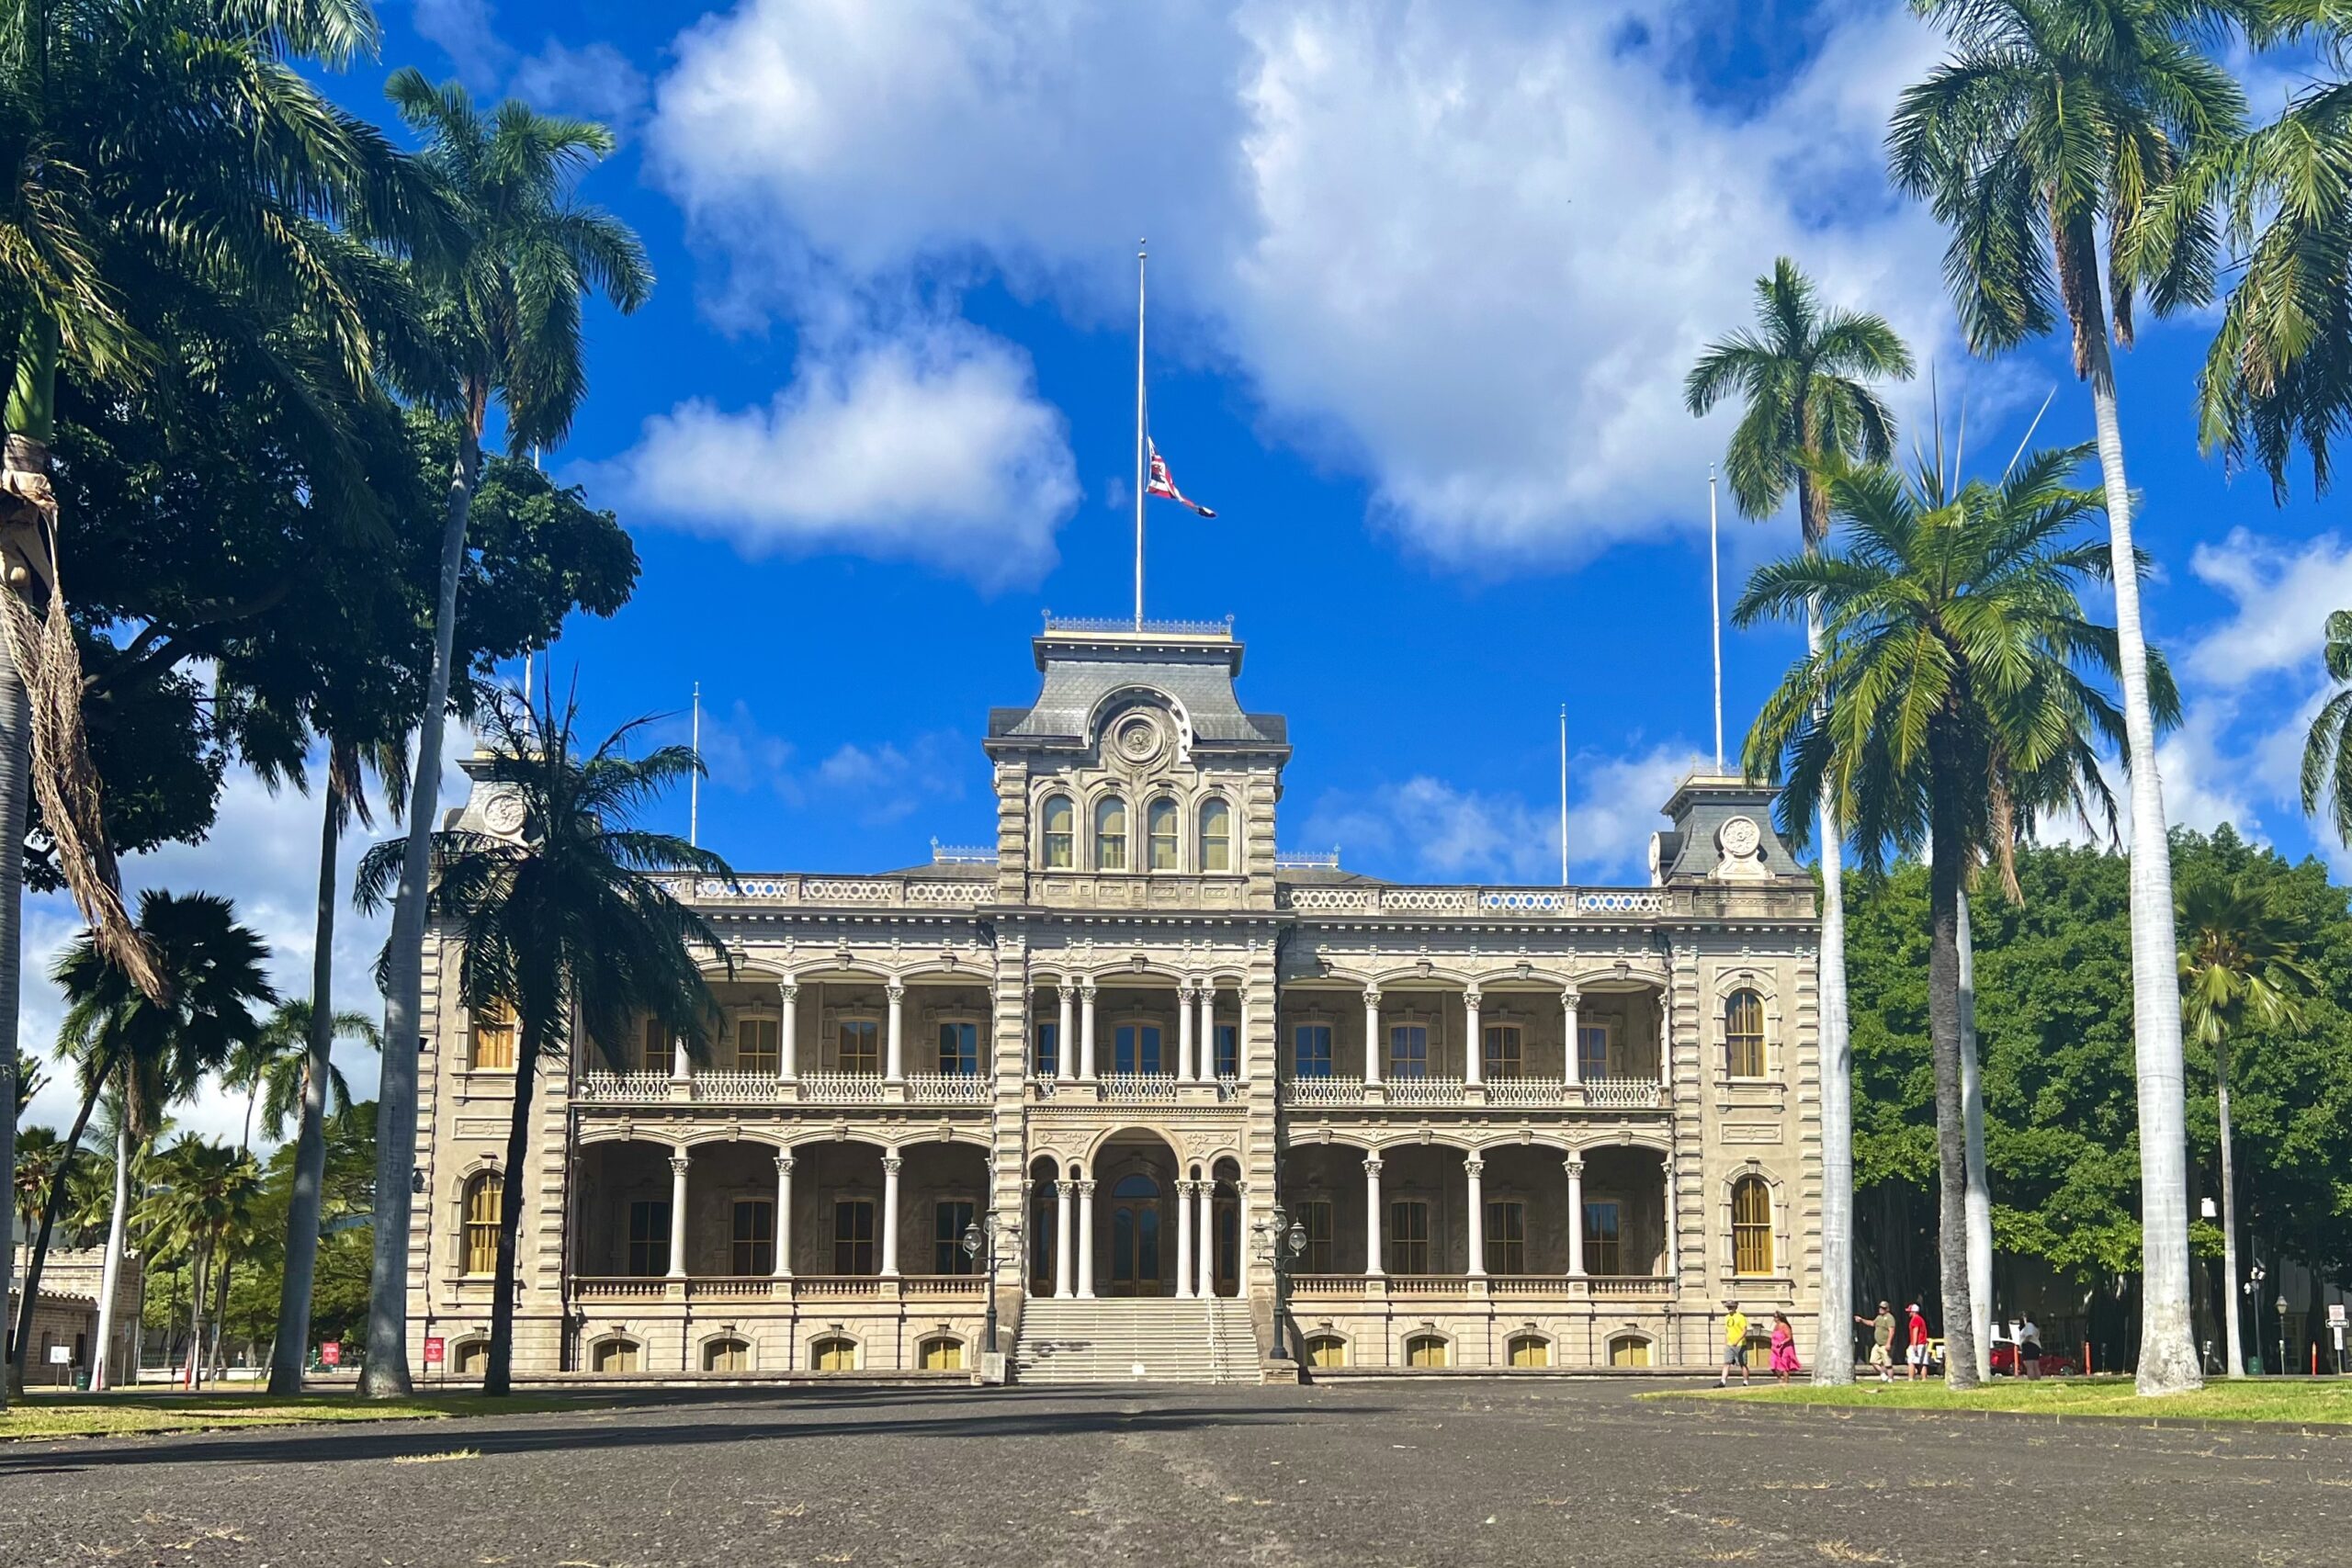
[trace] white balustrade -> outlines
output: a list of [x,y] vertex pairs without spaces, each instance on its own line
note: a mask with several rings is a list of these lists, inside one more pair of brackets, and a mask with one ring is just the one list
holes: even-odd
[[911,1103],[944,1104],[984,1104],[989,1097],[989,1080],[976,1074],[937,1074],[911,1073],[905,1077],[906,1100]]
[[1598,1109],[1656,1109],[1661,1104],[1661,1087],[1656,1078],[1600,1078],[1583,1080],[1584,1104]]
[[880,1104],[885,1099],[883,1079],[877,1073],[803,1072],[798,1081],[801,1101],[806,1102],[857,1104]]
[[1555,1107],[1566,1103],[1566,1085],[1561,1077],[1488,1077],[1486,1086],[1487,1104],[1492,1107]]
[[1288,1078],[1282,1086],[1283,1103],[1294,1106],[1352,1106],[1364,1104],[1365,1090],[1363,1079],[1323,1077]]
[[1466,1103],[1464,1081],[1459,1078],[1426,1077],[1391,1077],[1386,1082],[1388,1102],[1397,1105],[1453,1106]]
[[1173,1076],[1166,1074],[1110,1073],[1100,1076],[1100,1099],[1107,1102],[1150,1103],[1173,1103],[1177,1099],[1177,1081]]
[[692,1098],[696,1102],[728,1104],[775,1103],[791,1098],[791,1088],[773,1074],[737,1071],[700,1070],[692,1074]]
[[601,1104],[636,1103],[668,1100],[671,1078],[668,1073],[592,1071],[582,1076],[578,1097],[582,1103]]

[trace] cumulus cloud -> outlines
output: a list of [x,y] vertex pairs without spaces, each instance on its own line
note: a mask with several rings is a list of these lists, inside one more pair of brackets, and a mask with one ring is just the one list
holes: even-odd
[[1415,547],[1456,564],[1569,558],[1693,513],[1679,500],[1722,432],[1695,426],[1679,408],[1680,372],[1707,337],[1747,318],[1750,284],[1780,251],[1801,256],[1832,295],[1887,310],[1925,355],[1942,332],[1937,233],[1923,213],[1888,196],[1875,148],[1895,91],[1934,54],[1934,35],[1899,11],[1841,6],[1813,64],[1755,113],[1708,102],[1678,65],[1686,18],[1676,6],[1540,7],[1487,0],[1446,6],[1245,0],[1230,8],[1123,7],[1076,0],[894,0],[849,8],[817,0],[748,0],[682,34],[647,134],[651,169],[734,264],[734,288],[795,315],[805,293],[992,276],[1052,297],[1074,317],[1108,321],[1131,283],[1130,236],[1160,236],[1153,277],[1183,352],[1227,363],[1257,391],[1270,432],[1373,480],[1374,513]]
[[574,114],[595,119],[622,133],[633,129],[646,111],[650,87],[644,74],[615,47],[600,42],[575,49],[550,38],[539,51],[516,62],[505,89],[543,112]]
[[2327,615],[2352,603],[2352,548],[2333,532],[2300,541],[2284,541],[2236,527],[2219,543],[2199,543],[2190,557],[2191,572],[2233,602],[2233,614],[2191,641],[2183,662],[2186,672],[2199,682],[2220,688],[2236,688],[2261,676],[2285,671],[2309,676],[2318,671]]
[[[901,823],[922,810],[963,799],[968,781],[981,774],[986,763],[968,739],[955,729],[923,732],[910,739],[842,743],[821,756],[804,757],[795,744],[765,728],[748,704],[738,702],[724,710],[704,714],[701,745],[710,787],[748,795],[771,794],[797,813],[817,814],[876,829]],[[682,742],[686,739],[684,723],[673,717],[662,726],[662,739]]]
[[647,420],[637,446],[601,470],[600,485],[616,485],[634,513],[732,542],[752,555],[848,551],[932,565],[995,590],[1037,581],[1057,559],[1053,534],[1074,509],[1080,494],[1063,419],[1036,396],[1027,356],[1001,341],[967,328],[937,325],[914,339],[883,339],[804,357],[792,382],[766,406],[729,411],[697,399]]

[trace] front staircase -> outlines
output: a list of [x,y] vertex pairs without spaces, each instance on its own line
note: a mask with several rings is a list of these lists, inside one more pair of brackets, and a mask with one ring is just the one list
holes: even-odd
[[1259,1354],[1248,1303],[1237,1299],[1106,1298],[1090,1300],[1033,1297],[1024,1303],[1013,1359],[1013,1371],[1020,1382],[1043,1384],[1151,1382],[1203,1383],[1253,1383],[1260,1380]]

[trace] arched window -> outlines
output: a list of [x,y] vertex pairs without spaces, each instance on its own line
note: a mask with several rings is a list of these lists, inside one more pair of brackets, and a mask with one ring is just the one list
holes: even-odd
[[1756,991],[1742,988],[1732,993],[1725,1001],[1725,1032],[1728,1076],[1735,1078],[1763,1078],[1766,1075],[1766,1066],[1762,1000]]
[[1321,1335],[1308,1338],[1304,1345],[1308,1365],[1317,1368],[1340,1368],[1347,1366],[1347,1342],[1338,1336]]
[[1774,1259],[1770,1190],[1766,1181],[1758,1175],[1740,1177],[1732,1189],[1732,1227],[1735,1273],[1743,1276],[1771,1276]]
[[490,1275],[495,1272],[503,1186],[503,1176],[493,1171],[474,1176],[465,1189],[462,1236],[464,1272],[469,1275]]
[[1212,799],[1202,805],[1200,815],[1201,869],[1204,872],[1222,873],[1232,870],[1231,815],[1229,807],[1223,800]]
[[1408,1366],[1429,1369],[1442,1368],[1449,1366],[1449,1347],[1443,1338],[1435,1335],[1418,1335],[1407,1339],[1405,1348]]
[[845,1337],[830,1337],[816,1340],[810,1345],[809,1362],[814,1370],[821,1371],[851,1371],[857,1368],[857,1348],[854,1342]]
[[489,1346],[487,1340],[472,1339],[458,1344],[451,1352],[452,1375],[463,1378],[479,1378],[486,1374],[489,1356]]
[[1120,796],[1109,795],[1097,802],[1094,813],[1094,868],[1100,871],[1124,871],[1127,869],[1127,816],[1125,801]]
[[639,1369],[639,1345],[624,1337],[601,1341],[592,1350],[592,1365],[595,1372],[605,1374],[622,1374],[637,1372]]
[[1650,1341],[1638,1336],[1623,1335],[1611,1339],[1608,1346],[1611,1366],[1623,1368],[1647,1368],[1652,1364]]
[[704,1347],[702,1360],[705,1371],[741,1373],[751,1370],[751,1347],[741,1338],[729,1337],[712,1340]]
[[955,1371],[964,1370],[963,1343],[957,1338],[943,1336],[923,1340],[919,1347],[920,1365],[922,1370],[933,1371]]
[[1549,1343],[1541,1337],[1530,1334],[1514,1337],[1508,1341],[1509,1364],[1514,1368],[1543,1368],[1550,1366]]
[[1069,796],[1056,794],[1046,800],[1043,814],[1043,865],[1048,869],[1069,869],[1074,866],[1074,808]]
[[1148,868],[1154,872],[1179,870],[1179,814],[1174,802],[1163,797],[1151,802],[1148,809]]
[[470,1066],[476,1071],[512,1071],[515,1063],[515,1024],[513,1011],[502,1003],[491,1002],[473,1011]]

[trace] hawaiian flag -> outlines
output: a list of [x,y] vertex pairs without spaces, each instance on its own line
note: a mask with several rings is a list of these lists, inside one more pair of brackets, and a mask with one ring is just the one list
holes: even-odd
[[1173,481],[1167,465],[1157,450],[1156,444],[1148,442],[1148,480],[1146,490],[1148,495],[1173,500],[1204,518],[1214,518],[1216,514],[1214,510],[1193,501],[1182,493]]

